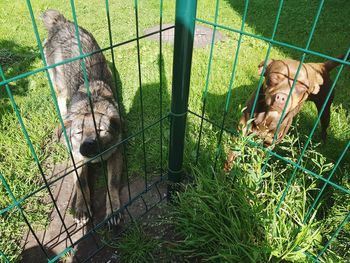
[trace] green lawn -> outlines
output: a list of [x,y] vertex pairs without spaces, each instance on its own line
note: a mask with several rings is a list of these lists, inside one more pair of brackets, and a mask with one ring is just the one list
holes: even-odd
[[[231,139],[229,134],[224,133],[217,174],[222,180],[210,181],[220,129],[208,123],[204,123],[198,166],[194,165],[200,122],[199,118],[189,115],[186,140],[185,169],[196,178],[197,186],[189,187],[180,199],[177,225],[181,228],[188,226],[182,234],[192,233],[193,239],[187,239],[195,248],[184,251],[182,245],[190,247],[188,243],[179,244],[179,249],[189,258],[193,256],[205,259],[232,262],[236,260],[258,261],[283,259],[295,262],[305,262],[304,253],[295,252],[296,245],[315,254],[334,231],[349,210],[349,198],[336,191],[331,198],[335,205],[325,216],[318,216],[309,224],[302,226],[302,232],[307,238],[296,237],[297,241],[293,243],[296,231],[315,195],[315,188],[322,186],[319,182],[299,172],[284,204],[281,218],[275,216],[274,210],[293,168],[273,158],[268,165],[262,181],[258,180],[264,159],[262,152],[249,148],[241,140]],[[68,158],[65,148],[54,140],[53,132],[58,122],[45,73],[42,72],[11,83],[10,87],[45,174],[50,177],[51,166]],[[18,200],[36,189],[42,184],[39,170],[33,159],[4,88],[0,87],[0,170]],[[0,4],[0,62],[7,78],[43,67],[26,3],[22,1],[2,0]],[[350,91],[350,72],[348,66],[343,72],[337,84],[327,142],[320,144],[320,128],[317,129],[302,164],[317,174],[328,175],[331,164],[335,162],[343,150],[350,137]],[[162,100],[163,117],[170,111],[173,47],[164,43],[162,56],[159,55],[159,47],[156,41],[141,40],[140,44],[144,114],[144,125],[148,126],[160,118],[159,64],[162,60],[163,83]],[[251,92],[256,89],[259,78],[256,67],[265,57],[268,44],[255,38],[243,37],[225,125],[227,129],[234,130],[244,103]],[[227,39],[216,44],[214,48],[205,117],[217,124],[221,125],[239,34],[221,30]],[[136,41],[113,49],[120,81],[119,86],[125,121],[125,137],[141,130],[141,113]],[[309,49],[333,56],[345,53],[349,45],[347,34],[350,30],[350,24],[348,20],[349,1],[337,0],[326,2]],[[166,168],[169,130],[168,122],[164,121],[163,135],[157,124],[145,132],[146,157],[142,148],[142,136],[133,137],[127,144],[128,175],[159,174],[161,150],[163,154],[163,164]],[[305,47],[319,1],[286,1],[275,39],[300,47]],[[78,23],[93,34],[102,48],[109,45],[108,29],[104,1],[80,1],[75,1]],[[295,125],[285,143],[275,150],[282,155],[296,161],[316,119],[316,107],[311,103],[306,103],[295,121]],[[246,18],[245,31],[270,38],[279,1],[268,0],[264,1],[251,1]],[[18,243],[24,232],[25,223],[15,209],[0,216],[0,248],[13,262],[21,251]],[[110,11],[114,44],[136,37],[133,1],[110,1]],[[194,49],[189,104],[191,110],[200,114],[209,58],[210,47]],[[240,29],[245,1],[220,1],[218,24]],[[47,212],[50,207],[37,201],[48,194],[42,191],[22,203],[29,221],[37,227],[45,226],[48,222]],[[139,2],[140,36],[147,28],[159,24],[159,2],[153,0]],[[60,10],[68,19],[72,19],[70,1],[56,1],[42,0],[33,2],[33,10],[36,17],[49,8]],[[230,174],[247,179],[232,180],[221,175],[222,162],[228,149],[234,149],[242,155],[241,162]],[[325,262],[336,255],[345,256],[349,247],[349,225],[346,231],[341,231],[342,242],[335,243]],[[214,22],[215,1],[198,1],[197,17]],[[274,45],[270,57],[300,59],[300,52]],[[338,183],[349,186],[345,179],[349,174],[350,155],[346,154],[336,175]],[[164,1],[163,23],[172,23],[174,19],[175,1]],[[198,215],[205,213],[222,213],[217,222],[208,217],[197,218],[190,207],[198,201]],[[12,201],[0,183],[0,209],[7,207]],[[209,243],[199,246],[204,241],[200,237],[203,229],[191,228],[195,224],[214,228],[206,235]],[[47,36],[41,21],[36,19],[41,41]],[[219,228],[226,226],[227,218],[232,222],[227,239]],[[238,215],[224,209],[230,206],[243,211]],[[323,59],[308,55],[306,61],[323,61]],[[104,55],[111,62],[111,53],[108,49]],[[212,258],[220,249],[222,257]],[[237,200],[226,199],[230,196],[240,196]],[[159,148],[161,135],[163,139],[163,148]],[[238,239],[242,243],[231,246]],[[249,217],[249,222],[239,221]],[[221,233],[216,237],[210,233]]]

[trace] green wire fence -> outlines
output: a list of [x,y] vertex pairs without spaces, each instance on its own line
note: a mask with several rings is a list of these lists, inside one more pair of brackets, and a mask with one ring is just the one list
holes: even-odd
[[[132,204],[139,201],[145,206],[144,213],[140,213],[137,217],[141,217],[173,193],[175,183],[181,182],[184,175],[184,153],[187,115],[200,120],[198,139],[196,145],[195,164],[198,164],[202,142],[204,123],[209,123],[219,129],[218,137],[213,164],[214,170],[221,170],[220,166],[224,133],[239,136],[235,129],[227,129],[225,125],[231,103],[230,99],[234,89],[240,51],[244,38],[255,38],[268,44],[262,72],[257,85],[258,91],[254,101],[252,114],[256,106],[257,99],[272,47],[277,46],[287,48],[301,52],[300,63],[287,100],[286,105],[289,101],[302,65],[308,55],[313,55],[340,63],[334,82],[318,117],[296,162],[252,140],[248,140],[250,145],[263,150],[267,153],[261,173],[263,175],[271,157],[279,159],[285,163],[294,166],[293,171],[285,187],[283,194],[276,207],[277,215],[298,172],[303,172],[321,181],[323,184],[302,222],[307,223],[327,186],[331,186],[349,196],[350,190],[332,181],[332,178],[349,149],[350,141],[345,145],[344,149],[327,177],[322,176],[302,166],[301,162],[314,134],[322,114],[329,99],[345,66],[350,66],[348,60],[350,53],[350,46],[343,60],[310,50],[310,45],[321,14],[324,7],[324,0],[320,1],[305,47],[300,47],[275,40],[281,13],[284,7],[284,1],[280,0],[275,18],[272,34],[270,38],[253,34],[245,31],[247,13],[249,9],[250,1],[245,0],[244,10],[241,25],[239,29],[218,24],[220,0],[216,0],[214,18],[213,22],[202,19],[196,16],[197,0],[176,0],[176,9],[175,26],[163,28],[163,0],[159,0],[159,30],[150,34],[140,35],[139,22],[139,0],[134,0],[135,32],[135,38],[119,43],[114,43],[110,15],[111,11],[109,0],[105,0],[105,6],[108,30],[109,46],[85,55],[81,46],[74,0],[69,0],[73,17],[80,55],[53,65],[47,65],[34,14],[31,1],[26,0],[27,7],[36,39],[43,67],[15,76],[7,78],[1,66],[0,69],[0,88],[5,89],[32,155],[33,160],[39,169],[44,185],[34,191],[19,199],[14,195],[8,183],[9,178],[5,178],[0,172],[1,183],[12,203],[0,210],[0,216],[5,218],[10,211],[17,210],[36,241],[44,257],[50,262],[57,262],[68,253],[72,253],[76,262],[88,262],[105,249],[108,244],[97,241],[100,231],[110,218],[95,222],[89,211],[89,216],[92,226],[83,237],[77,240],[72,239],[71,226],[67,226],[50,187],[67,176],[75,176],[81,185],[77,170],[82,166],[87,164],[76,164],[58,105],[56,96],[48,70],[55,67],[77,60],[81,63],[91,111],[93,112],[93,108],[84,59],[100,52],[110,51],[114,69],[116,64],[114,51],[119,47],[131,43],[136,43],[137,55],[138,82],[140,98],[140,131],[134,131],[117,144],[104,151],[99,150],[99,154],[93,158],[89,162],[98,158],[102,159],[103,154],[117,147],[123,147],[124,163],[128,193],[128,199],[121,209],[113,214],[123,212],[132,220],[136,219],[128,209]],[[23,120],[14,98],[10,83],[23,79],[41,72],[45,72],[58,118],[73,166],[69,171],[54,179],[48,180]],[[163,53],[162,32],[175,28],[174,56],[172,82],[172,96],[170,113],[163,110],[163,60],[159,59],[159,105],[158,120],[146,125],[144,118],[144,101],[140,45],[140,40],[154,34],[159,34],[159,57]],[[205,117],[215,44],[215,36],[218,29],[238,34],[237,46],[232,61],[232,70],[221,121],[217,123]],[[67,234],[67,247],[57,255],[52,256],[37,235],[35,230],[27,218],[23,203],[40,192],[46,191],[62,224],[63,231]],[[209,58],[200,114],[188,108],[193,47],[196,23],[206,25],[213,28]],[[135,193],[131,191],[127,157],[127,142],[138,136],[142,137],[142,158],[144,187],[142,191]],[[148,169],[145,131],[159,125],[160,136],[159,149],[160,155],[158,177],[150,177]],[[306,254],[312,261],[317,262],[350,219],[350,211],[316,256]],[[83,258],[74,253],[76,247],[86,239],[92,239],[95,244],[95,249],[87,256]],[[165,168],[163,150],[165,142],[163,141],[164,123],[170,118],[168,167]],[[156,202],[148,204],[143,197],[152,189],[156,191],[158,197]],[[273,139],[275,142],[286,108],[284,108]],[[166,181],[168,185],[167,196],[160,191],[160,185]],[[1,262],[9,262],[9,256],[4,251],[0,251]],[[115,90],[119,106],[123,103],[115,80],[116,84]],[[107,178],[105,165],[101,162],[105,183]],[[97,133],[96,120],[93,118],[96,135]],[[118,79],[116,73],[113,69],[114,80]],[[112,198],[107,187],[108,199]],[[125,230],[120,230],[115,236],[119,235]]]

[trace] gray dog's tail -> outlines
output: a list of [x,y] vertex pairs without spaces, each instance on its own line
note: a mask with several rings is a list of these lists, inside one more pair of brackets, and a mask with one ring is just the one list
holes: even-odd
[[[340,63],[330,60],[329,60],[325,62],[324,65],[327,70],[330,71],[339,65]],[[344,53],[343,55],[336,57],[339,59],[343,60],[346,56]],[[348,56],[347,60],[349,60],[350,58],[350,56]]]
[[40,17],[48,31],[50,31],[52,28],[61,23],[65,23],[66,21],[65,17],[58,11],[57,10],[49,9],[45,11]]

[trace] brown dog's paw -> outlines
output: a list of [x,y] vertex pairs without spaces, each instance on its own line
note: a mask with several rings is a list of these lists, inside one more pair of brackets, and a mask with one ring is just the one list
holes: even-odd
[[236,159],[236,154],[232,151],[231,150],[228,154],[227,158],[224,165],[224,172],[228,173],[229,172],[232,170],[234,160]]

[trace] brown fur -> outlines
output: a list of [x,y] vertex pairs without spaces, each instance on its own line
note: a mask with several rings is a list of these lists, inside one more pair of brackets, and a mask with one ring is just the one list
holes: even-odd
[[[253,121],[249,124],[250,128],[248,133],[255,133],[264,139],[265,146],[271,145],[277,126],[282,114],[283,109],[286,104],[286,100],[291,89],[300,62],[293,60],[269,60],[266,64],[266,70],[264,74],[265,79],[259,93],[256,107],[253,114]],[[323,106],[333,83],[330,77],[330,71],[340,63],[330,61],[323,63],[304,63],[300,69],[296,83],[287,106],[285,112],[275,143],[279,143],[287,133],[294,117],[301,109],[305,101],[309,100],[314,102],[319,112]],[[328,101],[321,117],[322,139],[325,141],[330,120],[330,107],[334,97],[334,90]],[[245,132],[252,109],[255,97],[257,91],[255,91],[247,101],[246,107],[240,120],[240,126]],[[261,75],[263,69],[264,61],[257,68]],[[344,56],[338,57],[342,59]]]

